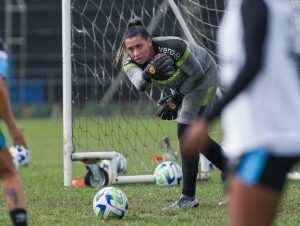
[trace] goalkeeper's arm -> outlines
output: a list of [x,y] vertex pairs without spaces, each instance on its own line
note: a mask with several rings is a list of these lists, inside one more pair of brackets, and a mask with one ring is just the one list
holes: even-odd
[[124,70],[126,74],[132,83],[136,88],[138,90],[142,92],[144,91],[148,88],[151,83],[151,82],[146,81],[143,77],[143,75],[144,71],[138,67],[131,67],[130,69]]
[[154,59],[150,61],[145,69],[143,70],[133,63],[129,63],[124,66],[123,69],[131,81],[139,91],[145,91],[151,83],[152,79],[157,80],[163,80],[167,79],[172,76],[175,71],[175,65],[174,61],[169,55],[162,53],[155,55]]

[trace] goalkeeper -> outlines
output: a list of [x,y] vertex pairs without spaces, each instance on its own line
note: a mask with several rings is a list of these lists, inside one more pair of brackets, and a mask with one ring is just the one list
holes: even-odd
[[[187,127],[199,116],[207,111],[211,111],[219,84],[219,80],[217,66],[215,62],[205,49],[197,45],[181,39],[177,37],[160,37],[152,38],[143,25],[140,19],[133,19],[128,22],[128,26],[123,38],[123,41],[116,57],[116,63],[123,59],[123,69],[130,80],[139,91],[145,91],[152,82],[164,88],[169,88],[173,94],[159,101],[161,108],[157,111],[157,116],[164,120],[178,120],[177,132],[179,141]],[[183,185],[181,198],[167,208],[173,209],[199,207],[199,202],[195,195],[199,158],[199,153],[191,156],[181,153],[183,177]],[[201,151],[208,160],[221,170],[223,170],[223,156],[221,146],[210,138],[208,150]]]

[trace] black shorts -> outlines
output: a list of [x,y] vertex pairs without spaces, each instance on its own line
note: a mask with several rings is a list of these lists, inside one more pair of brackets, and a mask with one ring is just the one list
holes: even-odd
[[273,190],[280,192],[282,191],[287,174],[291,169],[300,159],[299,157],[276,156],[269,153],[264,150],[256,150],[244,154],[239,158],[228,161],[228,169],[229,173],[234,172],[242,183],[248,186],[252,186],[260,184]]
[[0,129],[0,151],[6,146],[6,142],[3,134]]

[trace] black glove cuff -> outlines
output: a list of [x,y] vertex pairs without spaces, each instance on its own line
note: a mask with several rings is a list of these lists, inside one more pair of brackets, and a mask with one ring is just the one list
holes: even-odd
[[150,82],[151,82],[151,76],[145,72],[143,72],[142,75],[142,77],[145,81]]
[[183,95],[178,92],[177,92],[172,95],[174,100],[177,100],[175,101],[181,103],[184,97],[184,95]]

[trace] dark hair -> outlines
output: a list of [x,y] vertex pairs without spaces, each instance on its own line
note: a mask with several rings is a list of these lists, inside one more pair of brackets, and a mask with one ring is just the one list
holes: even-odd
[[137,36],[137,35],[141,35],[144,39],[146,39],[151,36],[146,29],[143,24],[141,18],[133,18],[128,21],[127,28],[123,36],[122,40],[121,45],[118,50],[117,53],[116,57],[114,61],[114,64],[116,64],[122,59],[127,58],[127,56],[125,48],[125,41],[127,38],[131,38]]
[[123,39],[124,40],[128,38],[131,38],[137,35],[141,35],[142,37],[146,39],[150,36],[148,32],[144,26],[140,18],[134,18],[129,20],[127,25],[127,29],[124,34]]

